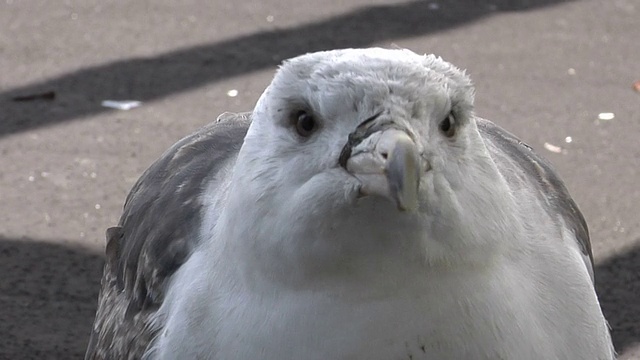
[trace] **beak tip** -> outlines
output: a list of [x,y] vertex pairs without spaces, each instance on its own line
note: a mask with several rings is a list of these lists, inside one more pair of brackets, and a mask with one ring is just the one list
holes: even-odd
[[417,188],[415,192],[411,191],[406,192],[399,193],[401,192],[396,192],[392,193],[397,205],[398,211],[409,212],[416,212],[419,206],[418,197],[418,193]]

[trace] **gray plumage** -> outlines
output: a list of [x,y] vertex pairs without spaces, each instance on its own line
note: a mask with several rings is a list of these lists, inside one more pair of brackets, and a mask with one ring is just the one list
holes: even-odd
[[140,359],[162,324],[152,324],[151,317],[162,303],[167,280],[186,260],[198,243],[197,230],[202,219],[201,193],[206,184],[214,178],[224,162],[233,160],[241,146],[250,122],[250,115],[225,113],[214,123],[208,125],[179,141],[163,154],[137,181],[126,200],[119,226],[107,230],[106,259],[96,315],[85,359]]
[[[572,229],[584,256],[592,281],[594,281],[593,264],[593,256],[587,223],[574,200],[573,200],[560,177],[547,160],[538,154],[529,146],[512,134],[499,127],[490,121],[478,117],[476,121],[479,130],[486,142],[494,160],[505,179],[512,184],[516,181],[524,182],[537,189],[547,207],[546,212],[550,214],[557,214],[557,219],[563,221],[568,228]],[[513,178],[513,174],[519,171],[520,175],[517,180]]]

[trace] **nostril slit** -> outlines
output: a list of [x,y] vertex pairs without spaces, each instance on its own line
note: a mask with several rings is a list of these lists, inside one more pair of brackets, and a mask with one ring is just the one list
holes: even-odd
[[381,152],[381,157],[382,155],[383,159],[387,160],[388,156],[388,153],[386,152]]

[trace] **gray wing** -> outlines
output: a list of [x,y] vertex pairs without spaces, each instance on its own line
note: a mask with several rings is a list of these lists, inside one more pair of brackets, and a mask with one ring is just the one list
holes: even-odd
[[196,232],[200,227],[202,212],[201,194],[207,183],[214,180],[223,165],[234,159],[242,144],[250,123],[250,115],[225,113],[215,122],[176,143],[167,151],[142,175],[127,197],[119,226],[107,230],[106,260],[102,279],[97,311],[85,359],[140,359],[162,324],[151,323],[152,317],[163,301],[167,279],[188,259],[199,240]]
[[[533,151],[533,149],[510,133],[485,119],[475,118],[478,128],[496,164],[507,180],[515,176],[520,181],[525,181],[543,197],[541,203],[546,205],[546,212],[560,220],[572,231],[581,250],[593,283],[594,278],[593,271],[593,257],[588,229],[585,219],[560,178],[549,162]],[[514,176],[514,166],[520,169]],[[518,173],[524,175],[518,177]]]

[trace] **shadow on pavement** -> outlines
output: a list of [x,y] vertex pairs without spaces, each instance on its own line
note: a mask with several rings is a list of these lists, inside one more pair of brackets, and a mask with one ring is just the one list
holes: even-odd
[[596,283],[602,309],[611,327],[615,348],[619,353],[630,345],[640,343],[640,245],[618,256],[612,258],[596,266]]
[[[63,359],[82,358],[88,338],[96,307],[103,261],[101,255],[83,250],[25,239],[0,239],[0,327],[0,359]],[[621,352],[630,345],[640,342],[640,245],[618,257],[613,258],[597,266],[598,290],[604,312],[611,325],[616,349]]]
[[29,239],[12,239],[0,238],[0,359],[83,359],[96,307],[103,261],[101,255],[74,248],[69,248],[54,244],[33,241]]
[[[456,27],[505,11],[523,11],[574,0],[451,0],[436,10],[430,8],[432,2],[420,0],[397,5],[373,6],[363,8],[332,18],[291,28],[261,32],[220,42],[183,49],[148,58],[127,59],[76,71],[44,82],[8,90],[0,94],[0,136],[6,135],[105,111],[99,104],[103,99],[132,99],[146,101],[158,99],[223,79],[278,65],[283,60],[306,52],[349,47],[364,47],[376,42],[397,38],[423,35]],[[24,102],[11,101],[17,97],[28,97],[34,94],[47,94],[49,99]],[[55,100],[51,99],[51,92],[55,92]]]

